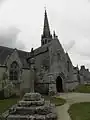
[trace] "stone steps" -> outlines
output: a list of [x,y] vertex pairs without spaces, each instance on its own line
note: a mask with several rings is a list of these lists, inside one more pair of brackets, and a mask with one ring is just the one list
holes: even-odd
[[26,101],[22,100],[23,101],[19,101],[17,105],[19,106],[26,107],[30,106],[28,107],[36,105],[34,106],[40,106],[45,104],[45,102],[43,98],[40,99],[42,100],[34,101],[28,101],[30,100]]
[[9,115],[8,120],[56,120],[56,116],[57,118],[56,114],[48,113],[50,114],[44,115],[36,115],[38,114],[30,115],[17,115],[19,114],[13,115]]
[[53,107],[49,106],[43,105],[45,106],[40,106],[36,107],[38,106],[30,107],[16,107],[15,111],[11,113],[13,114],[17,114],[16,113],[21,115],[25,114],[23,115],[30,114],[28,115],[37,114],[41,114],[41,115],[45,114],[45,115],[52,112],[52,108]]
[[18,102],[17,105],[9,110],[9,117],[8,115],[7,120],[55,120],[57,119],[57,115],[55,111],[55,105],[54,105],[49,102],[44,100],[39,93],[26,93],[21,101]]

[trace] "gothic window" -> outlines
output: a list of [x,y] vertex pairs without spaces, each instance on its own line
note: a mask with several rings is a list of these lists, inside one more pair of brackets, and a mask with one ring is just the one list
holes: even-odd
[[10,71],[10,75],[9,79],[12,80],[13,80],[13,73],[14,72]]
[[49,69],[49,60],[50,59],[46,58],[42,60],[42,64],[46,71],[47,70]]
[[60,53],[57,53],[58,60],[62,59],[61,58],[61,57]]
[[45,44],[47,44],[47,39],[45,39]]
[[48,40],[49,43],[51,40]]
[[69,61],[67,61],[67,69],[69,73]]
[[9,75],[9,79],[12,80],[18,80],[18,77],[19,67],[17,63],[17,62],[14,61],[11,65],[10,68]]
[[42,45],[44,45],[44,41],[42,41]]

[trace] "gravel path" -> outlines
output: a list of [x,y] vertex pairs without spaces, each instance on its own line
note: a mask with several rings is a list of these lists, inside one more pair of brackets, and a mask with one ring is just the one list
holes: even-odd
[[65,102],[67,103],[61,106],[57,107],[58,119],[59,120],[71,120],[69,115],[68,112],[67,112],[71,104],[81,102],[90,102],[90,94],[84,93],[63,93],[59,94],[60,97],[66,99],[67,102]]

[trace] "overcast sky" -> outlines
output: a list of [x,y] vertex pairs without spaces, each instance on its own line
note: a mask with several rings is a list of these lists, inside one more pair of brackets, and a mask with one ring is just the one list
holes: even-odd
[[54,29],[55,30],[57,35],[58,35],[59,39],[65,50],[65,51],[69,52],[69,54],[73,63],[73,65],[81,65],[83,64],[90,68],[90,0],[0,0],[0,45],[8,46],[11,47],[15,48],[15,47],[23,50],[27,50],[29,51],[32,47],[36,48],[40,46],[40,41],[43,27],[44,15],[44,7],[46,6],[51,31],[52,33]]

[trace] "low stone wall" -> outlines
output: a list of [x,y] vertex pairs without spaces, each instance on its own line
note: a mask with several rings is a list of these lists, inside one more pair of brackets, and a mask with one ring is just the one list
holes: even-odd
[[77,81],[67,81],[66,84],[66,89],[69,90],[73,90],[78,84],[79,86],[79,82]]
[[90,85],[90,81],[86,80],[84,80],[83,84],[87,84]]
[[90,85],[90,81],[86,81],[83,83]]

